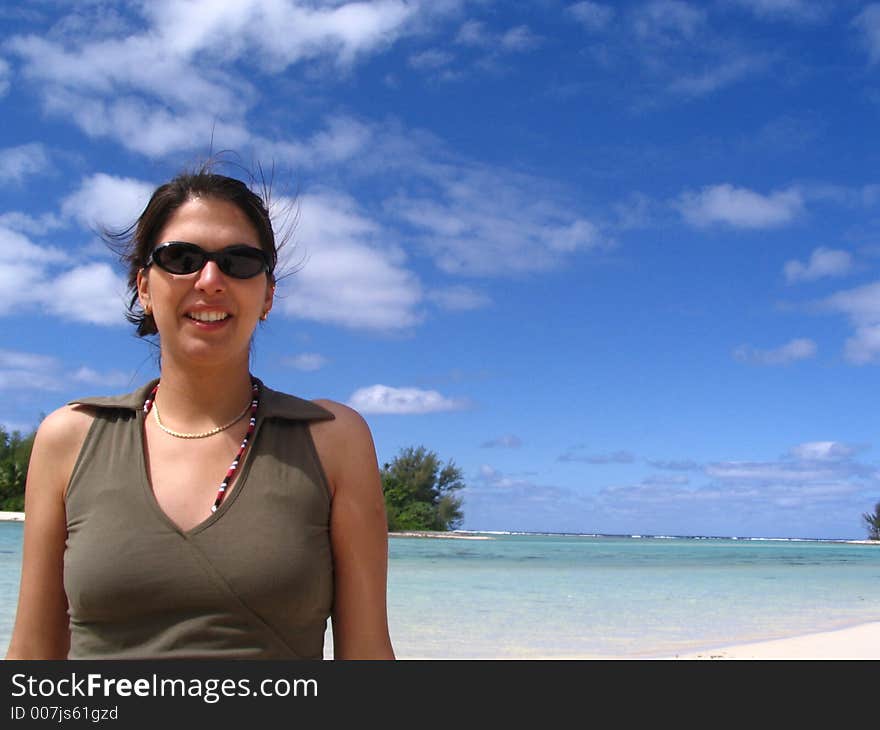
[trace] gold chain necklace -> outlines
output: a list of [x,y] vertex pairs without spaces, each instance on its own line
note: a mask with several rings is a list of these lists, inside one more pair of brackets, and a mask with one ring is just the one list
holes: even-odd
[[251,407],[251,402],[248,402],[243,411],[231,421],[225,425],[217,427],[205,432],[197,433],[185,433],[174,431],[163,424],[160,419],[158,406],[154,399],[156,394],[154,390],[153,397],[150,403],[154,416],[154,420],[161,430],[172,436],[183,439],[199,439],[211,436],[221,432],[229,428],[238,422],[247,414]]

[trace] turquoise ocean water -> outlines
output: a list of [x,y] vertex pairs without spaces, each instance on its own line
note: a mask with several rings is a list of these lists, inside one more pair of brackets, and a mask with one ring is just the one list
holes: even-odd
[[[492,534],[485,540],[391,537],[389,547],[388,619],[398,658],[464,658],[672,656],[728,644],[778,638],[880,620],[880,546],[817,541]],[[22,523],[0,523],[0,645],[5,653],[14,617],[20,571]],[[333,655],[329,632],[326,656]]]

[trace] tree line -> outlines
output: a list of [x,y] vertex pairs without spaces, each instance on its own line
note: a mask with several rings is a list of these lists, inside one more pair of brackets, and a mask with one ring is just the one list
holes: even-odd
[[24,436],[18,431],[9,432],[0,425],[0,511],[10,511],[21,512],[24,508],[25,483],[30,456],[36,431]]

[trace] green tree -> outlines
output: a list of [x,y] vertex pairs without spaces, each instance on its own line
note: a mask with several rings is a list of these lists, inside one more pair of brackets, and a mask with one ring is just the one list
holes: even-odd
[[403,448],[391,463],[384,464],[381,471],[383,490],[385,500],[389,531],[412,530],[435,530],[444,531],[460,527],[463,519],[461,499],[453,493],[465,486],[461,470],[451,460],[443,465],[435,452],[421,446]]
[[863,513],[863,519],[866,524],[869,533],[868,538],[874,540],[880,540],[880,501],[875,506],[874,513]]
[[10,433],[0,426],[0,511],[22,511],[24,507],[24,498],[26,475],[34,438],[35,431],[27,436],[23,436],[17,431]]

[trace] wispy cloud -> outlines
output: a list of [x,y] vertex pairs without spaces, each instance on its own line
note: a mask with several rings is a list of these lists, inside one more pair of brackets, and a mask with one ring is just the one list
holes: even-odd
[[743,188],[737,188],[730,184],[720,184],[706,187],[697,192],[687,191],[681,194],[676,204],[686,222],[695,227],[705,227],[717,224],[722,224],[737,228],[763,229],[781,226],[793,221],[802,213],[804,205],[801,192],[794,188],[778,191],[765,195]]
[[873,64],[880,61],[880,3],[871,3],[864,8],[853,20],[853,25],[861,32],[861,40],[869,55],[870,61]]
[[4,59],[0,57],[0,97],[4,96],[8,91],[10,87],[9,76],[10,78],[10,67],[8,62]]
[[133,224],[147,204],[155,186],[145,181],[109,175],[104,173],[96,173],[83,179],[77,189],[62,201],[61,212],[65,217],[74,219],[86,230],[95,230],[105,226],[114,229],[124,229]]
[[126,301],[126,281],[105,263],[94,263],[75,267],[56,276],[50,281],[37,287],[38,296],[44,308],[60,318],[104,326],[123,326],[127,324],[124,317]]
[[834,441],[819,441],[815,442],[806,442],[795,446],[790,449],[787,456],[806,462],[819,461],[825,462],[829,461],[836,462],[849,459],[859,451],[857,447]]
[[765,55],[741,55],[736,57],[713,61],[706,70],[696,74],[689,73],[679,77],[672,81],[670,85],[670,90],[676,93],[692,96],[699,96],[706,95],[770,67],[770,58]]
[[734,358],[741,362],[762,365],[785,365],[797,361],[815,357],[818,348],[812,340],[805,338],[798,338],[790,341],[774,349],[759,349],[746,344],[738,346],[733,352]]
[[727,0],[732,3],[749,10],[758,18],[772,20],[789,20],[797,22],[816,22],[826,17],[829,11],[829,3],[813,0]]
[[[555,268],[575,252],[607,248],[612,242],[595,223],[578,214],[577,208],[566,204],[567,194],[534,177],[510,171],[460,162],[454,165],[441,165],[424,160],[422,182],[433,189],[426,194],[402,193],[388,201],[388,211],[413,229],[416,239],[430,252],[439,268],[450,274],[473,276],[507,275]],[[485,190],[493,190],[493,195],[486,195]]]
[[300,211],[296,231],[296,248],[285,255],[304,257],[303,265],[294,275],[280,281],[276,306],[290,316],[356,328],[391,331],[409,328],[419,323],[423,316],[419,309],[423,294],[418,278],[405,267],[405,254],[401,249],[387,243],[380,225],[366,216],[354,200],[340,193],[322,191],[304,195],[299,200]]
[[456,2],[429,3],[394,0],[323,5],[293,0],[256,0],[246,3],[216,3],[203,0],[187,3],[162,0],[139,6],[143,17],[140,29],[131,24],[105,39],[71,23],[72,14],[46,35],[16,35],[7,40],[6,49],[20,64],[20,75],[41,99],[47,113],[71,120],[91,137],[110,137],[128,148],[153,156],[204,146],[211,135],[228,147],[242,149],[250,139],[245,118],[260,96],[258,86],[244,73],[228,72],[232,62],[242,61],[250,70],[277,76],[293,65],[309,62],[328,63],[333,73],[346,72],[358,61],[384,49],[406,34],[418,31],[433,19],[455,10]]
[[853,262],[851,254],[845,251],[820,247],[813,250],[806,264],[796,260],[790,260],[786,262],[783,269],[786,281],[788,284],[805,281],[811,281],[826,277],[838,277],[846,275],[852,270]]
[[406,387],[394,387],[378,384],[359,389],[352,394],[348,401],[348,405],[364,414],[385,414],[408,415],[461,410],[468,407],[468,402],[464,399],[447,397],[437,391]]
[[567,11],[577,22],[588,30],[593,31],[600,31],[608,26],[615,14],[614,8],[608,5],[589,1],[591,0],[584,0],[568,6]]
[[644,42],[666,45],[670,45],[692,40],[705,28],[708,16],[705,10],[697,5],[679,0],[652,0],[634,8],[630,17],[636,36]]
[[455,38],[455,42],[460,45],[490,49],[493,53],[502,52],[521,52],[530,50],[540,44],[541,40],[527,25],[514,26],[503,31],[491,31],[481,21],[469,20],[460,27]]
[[25,178],[47,171],[50,166],[49,156],[45,146],[39,143],[30,143],[22,145],[0,149],[0,176],[5,183],[20,184]]
[[628,464],[635,462],[635,456],[630,452],[626,450],[619,450],[611,453],[595,454],[589,454],[583,453],[582,447],[575,447],[565,452],[556,458],[558,462],[581,462],[591,464],[608,464],[619,463]]
[[880,281],[870,284],[839,292],[825,299],[820,305],[825,308],[847,314],[856,332],[845,342],[845,358],[854,364],[861,365],[880,361]]
[[100,372],[86,366],[82,366],[72,371],[66,371],[64,364],[57,357],[11,350],[0,350],[0,390],[11,390],[60,391],[68,387],[71,382],[112,387],[124,387],[130,385],[132,379],[131,375],[117,371]]

